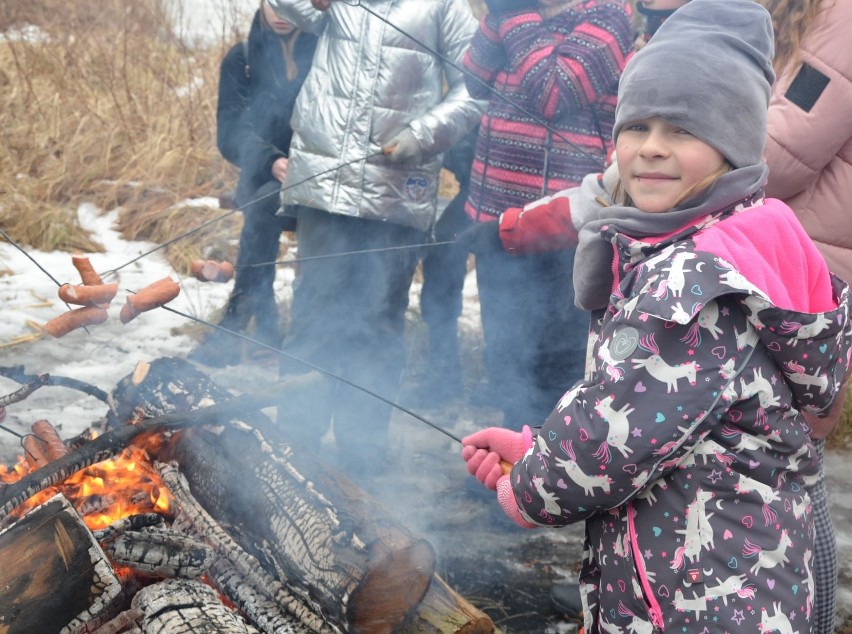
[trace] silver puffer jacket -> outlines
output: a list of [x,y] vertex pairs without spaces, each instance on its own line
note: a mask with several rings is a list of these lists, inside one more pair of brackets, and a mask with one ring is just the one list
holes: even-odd
[[[336,0],[326,12],[315,11],[309,0],[268,0],[271,7],[284,18],[319,37],[312,68],[298,97],[291,122],[294,132],[282,202],[300,204],[341,214],[388,221],[428,231],[434,221],[441,153],[463,137],[478,122],[485,105],[469,97],[462,73],[420,46],[414,39],[459,65],[477,25],[466,0],[361,0],[363,7]],[[424,159],[417,164],[396,165],[379,155],[362,162],[356,159],[376,153],[408,125],[420,144]],[[371,10],[391,24],[371,14]]]

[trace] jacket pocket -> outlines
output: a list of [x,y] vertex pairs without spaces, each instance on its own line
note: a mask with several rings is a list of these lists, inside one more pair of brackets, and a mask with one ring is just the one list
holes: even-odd
[[662,609],[654,594],[648,576],[641,550],[638,541],[634,520],[635,510],[631,501],[627,506],[629,546],[631,550],[635,570],[650,619],[656,631],[660,632],[664,631]]

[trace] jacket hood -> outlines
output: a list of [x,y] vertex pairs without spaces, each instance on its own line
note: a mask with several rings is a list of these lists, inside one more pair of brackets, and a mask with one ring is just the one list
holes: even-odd
[[[786,378],[798,408],[816,414],[826,412],[832,404],[844,380],[852,351],[852,327],[849,322],[849,289],[845,282],[830,273],[825,261],[788,206],[776,199],[766,199],[748,207],[706,217],[702,222],[654,239],[638,240],[611,230],[610,237],[629,267],[656,267],[655,260],[662,260],[681,250],[685,240],[692,240],[695,252],[674,256],[682,264],[683,284],[697,293],[692,304],[682,295],[669,293],[665,287],[672,279],[660,277],[654,290],[638,302],[639,311],[682,324],[688,323],[715,297],[732,294],[741,296],[741,305],[755,331],[751,334],[762,343]],[[743,341],[741,345],[753,345],[756,341]]]
[[781,368],[799,409],[816,414],[828,411],[841,387],[850,361],[850,339],[848,286],[836,276],[832,276],[832,287],[839,300],[836,309],[815,313],[809,313],[781,309],[759,294],[751,294],[745,298],[744,303],[761,342],[769,351],[777,365]]

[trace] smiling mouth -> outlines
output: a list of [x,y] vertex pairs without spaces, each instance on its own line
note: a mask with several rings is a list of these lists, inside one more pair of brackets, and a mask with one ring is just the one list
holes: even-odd
[[671,181],[678,180],[678,177],[662,174],[646,173],[644,174],[636,174],[634,178],[641,181],[650,181],[654,182],[663,181]]

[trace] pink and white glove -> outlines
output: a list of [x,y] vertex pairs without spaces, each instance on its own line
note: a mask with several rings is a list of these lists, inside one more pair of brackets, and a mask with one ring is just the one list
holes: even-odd
[[521,515],[517,505],[515,499],[511,484],[509,475],[505,475],[498,479],[496,488],[498,501],[505,514],[513,521],[520,526],[527,529],[536,528],[536,525],[527,522]]
[[511,466],[521,459],[532,445],[532,432],[529,426],[524,426],[521,432],[495,427],[484,429],[462,439],[463,448],[462,457],[466,462],[468,472],[474,476],[488,488],[492,490],[496,489],[498,479],[505,475],[504,466]]

